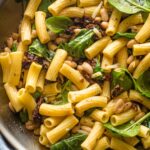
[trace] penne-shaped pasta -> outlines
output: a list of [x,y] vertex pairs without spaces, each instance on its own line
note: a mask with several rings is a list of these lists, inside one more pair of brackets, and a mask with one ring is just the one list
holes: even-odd
[[150,148],[150,136],[146,137],[148,138],[142,138],[141,140],[144,147],[144,149],[146,149]]
[[101,96],[104,96],[108,98],[109,101],[110,97],[110,82],[108,81],[104,81],[102,89],[102,93]]
[[40,135],[39,140],[39,142],[41,145],[48,146],[49,142],[48,138],[44,135]]
[[75,116],[71,115],[71,116],[66,117],[59,125],[47,133],[47,137],[51,144],[53,144],[57,142],[59,140],[71,130],[78,122],[78,120]]
[[60,117],[58,116],[62,117],[60,116],[72,115],[74,112],[72,105],[69,103],[61,105],[55,105],[43,103],[40,105],[39,112],[40,114],[46,116],[54,116],[58,117],[56,116]]
[[56,81],[57,77],[58,77],[58,73],[64,62],[67,56],[67,52],[66,51],[62,49],[58,49],[56,52],[54,57],[50,65],[46,74],[46,79],[52,81]]
[[24,13],[25,16],[31,18],[29,19],[33,19],[35,15],[35,13],[37,10],[41,2],[41,0],[30,0]]
[[146,43],[140,44],[134,44],[133,47],[133,56],[146,55],[148,53],[150,53],[150,42]]
[[[92,16],[94,12],[97,7],[98,6],[92,6],[90,7],[84,7],[84,16],[88,17],[92,17]],[[100,13],[98,13],[97,16],[100,16]]]
[[123,140],[127,143],[133,146],[136,146],[140,141],[136,136],[134,137],[124,137]]
[[46,13],[42,11],[37,11],[35,14],[35,23],[37,34],[39,38],[41,43],[43,44],[47,43],[50,39],[50,37],[46,27],[46,20],[45,22],[46,17]]
[[112,98],[115,100],[118,99],[122,99],[126,101],[129,101],[129,96],[127,91],[126,91],[122,93],[116,97]]
[[104,136],[105,137],[100,138],[97,142],[95,147],[94,150],[105,150],[110,147],[110,141],[108,137]]
[[112,125],[115,126],[121,125],[129,121],[134,118],[137,113],[134,109],[130,109],[125,112],[119,114],[113,115],[111,116],[111,120],[110,120]]
[[11,61],[11,67],[10,71],[9,78],[8,82],[13,85],[18,85],[20,80],[21,72],[22,65],[23,53],[19,51],[15,52],[10,53]]
[[106,30],[106,34],[110,36],[112,36],[116,33],[121,19],[122,13],[116,9],[114,8],[109,21],[108,26]]
[[61,88],[59,84],[57,82],[55,83],[51,83],[44,86],[43,94],[46,95],[55,95],[61,92]]
[[137,13],[137,14],[132,15],[124,19],[120,24],[118,28],[118,32],[126,32],[127,31],[129,27],[139,24],[143,23],[142,13],[141,15],[141,13]]
[[63,122],[61,121],[65,118],[63,117],[51,117],[44,119],[44,123],[45,127],[49,128],[50,129],[56,126],[61,122]]
[[140,43],[142,43],[146,41],[150,36],[149,23],[150,25],[150,13],[146,21],[140,30],[135,37],[136,41]]
[[124,38],[120,38],[114,41],[110,44],[107,46],[106,47],[103,51],[103,54],[108,57],[111,58],[113,58],[117,52],[118,52],[126,45],[128,40]]
[[141,125],[140,128],[138,135],[139,136],[145,138],[149,137],[150,135],[150,129],[147,127],[143,125]]
[[18,93],[18,99],[23,106],[23,107],[27,109],[29,118],[29,120],[32,120],[33,118],[32,114],[33,116],[33,112],[36,107],[36,103],[34,98],[23,88],[19,90]]
[[2,68],[3,76],[3,83],[5,83],[9,81],[9,77],[11,65],[11,60],[10,53],[8,52],[3,52],[1,53],[0,54],[0,63]]
[[140,76],[141,75],[150,67],[150,53],[148,53],[140,62],[136,69],[135,70],[133,74],[133,77],[136,79],[138,79]]
[[79,89],[83,89],[88,87],[89,83],[81,74],[79,71],[74,69],[68,65],[64,63],[59,72],[74,83]]
[[27,76],[28,74],[28,70],[23,70],[23,85],[27,84],[26,83]]
[[8,83],[7,82],[4,86],[5,90],[10,101],[12,105],[16,112],[19,112],[23,107],[23,106],[20,102],[17,97],[18,93],[17,88],[14,86]]
[[109,118],[109,116],[107,112],[100,110],[97,109],[95,110],[91,113],[90,117],[97,121],[104,123],[108,122]]
[[134,101],[139,103],[143,105],[147,108],[150,109],[150,100],[147,98],[143,96],[138,92],[134,90],[130,90],[129,95],[129,99],[132,101]]
[[45,78],[46,72],[43,70],[42,70],[39,75],[37,82],[36,87],[38,91],[42,92],[44,88]]
[[87,58],[91,60],[93,58],[101,52],[107,45],[111,40],[110,37],[107,36],[97,41],[85,50],[85,54]]
[[99,4],[101,0],[78,0],[77,3],[78,7],[84,7],[95,6]]
[[47,132],[48,132],[52,129],[47,128],[43,123],[40,127],[40,135],[41,135],[45,136]]
[[95,122],[95,123],[91,131],[88,136],[85,140],[81,145],[82,148],[86,150],[90,150],[94,149],[94,148],[96,144],[97,139],[99,139],[102,135],[103,134],[105,129],[101,123],[99,122]]
[[21,24],[21,40],[22,44],[27,45],[31,44],[31,23],[29,18],[25,17],[24,17]]
[[68,101],[71,103],[76,103],[86,98],[97,95],[100,93],[101,93],[101,89],[99,85],[98,84],[94,84],[89,87],[85,89],[78,91],[70,91],[68,94]]
[[36,91],[36,87],[39,75],[42,68],[42,66],[41,65],[34,62],[33,61],[29,69],[26,81],[26,83],[25,87],[28,92],[33,93]]
[[76,115],[81,116],[85,113],[83,112],[91,108],[98,107],[105,107],[107,103],[107,98],[102,96],[92,96],[94,97],[90,97],[83,100],[75,105],[76,113]]
[[117,150],[135,150],[137,149],[132,146],[117,138],[113,137],[111,139],[111,148]]
[[49,12],[54,16],[58,15],[60,12],[62,10],[67,7],[76,3],[76,0],[56,0],[55,2],[51,4],[48,8]]
[[75,7],[69,7],[64,9],[57,15],[62,16],[66,16],[72,18],[77,17],[82,18],[84,15],[84,9],[83,8]]
[[23,43],[23,42],[21,42],[18,44],[17,51],[20,51],[24,53],[26,50],[27,52],[28,46],[24,44]]
[[118,52],[116,56],[117,62],[119,65],[119,67],[127,68],[127,64],[128,52],[127,47],[122,48],[119,52]]

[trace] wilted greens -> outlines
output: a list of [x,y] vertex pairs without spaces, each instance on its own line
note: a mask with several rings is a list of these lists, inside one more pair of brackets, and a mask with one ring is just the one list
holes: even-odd
[[113,37],[113,39],[117,39],[121,37],[124,37],[130,39],[134,39],[137,33],[130,33],[126,32],[126,33],[117,32]]
[[19,116],[21,123],[26,123],[27,122],[29,118],[28,119],[28,114],[27,110],[24,109],[19,112]]
[[32,54],[36,55],[40,57],[42,57],[48,60],[49,61],[51,61],[54,56],[55,53],[54,52],[47,49],[46,45],[39,43],[41,42],[37,39],[35,39],[31,45],[30,44],[28,52]]
[[82,142],[86,139],[87,135],[82,133],[78,133],[80,134],[76,134],[72,136],[67,139],[62,140],[59,142],[51,146],[51,150],[82,150],[81,145]]
[[17,50],[17,43],[14,42],[12,45],[12,49],[11,47],[12,52],[16,52]]

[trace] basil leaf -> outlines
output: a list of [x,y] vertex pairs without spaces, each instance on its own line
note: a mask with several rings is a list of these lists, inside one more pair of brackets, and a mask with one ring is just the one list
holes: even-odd
[[29,46],[29,48],[28,52],[32,54],[36,55],[40,57],[42,57],[48,60],[49,61],[51,61],[54,56],[55,53],[54,52],[47,49],[46,45],[39,43],[41,42],[37,39],[35,39],[32,44],[32,45]]
[[126,137],[132,137],[136,136],[139,132],[140,126],[144,120],[145,120],[150,117],[150,112],[148,113],[142,117],[142,118],[137,121],[133,123],[134,122],[128,122],[128,123],[115,127],[111,125],[113,124],[109,123],[105,123],[104,126],[106,128],[112,132],[121,136]]
[[150,69],[146,71],[136,80],[136,87],[141,93],[143,95],[149,98],[150,98]]
[[117,39],[121,37],[124,37],[130,39],[134,39],[137,33],[125,33],[117,32],[113,37],[113,39]]
[[109,3],[114,7],[120,11],[127,14],[135,14],[135,13],[143,11],[144,12],[150,12],[150,6],[149,2],[150,4],[149,0],[139,0],[141,1],[137,0],[108,0]]
[[50,148],[52,150],[82,150],[81,145],[82,142],[86,139],[87,135],[82,133],[77,133],[79,134],[76,134],[72,136],[67,139],[61,140],[61,141],[57,143],[52,145]]
[[60,33],[64,32],[67,28],[73,24],[72,20],[70,18],[63,16],[53,16],[55,17],[51,17],[46,20],[46,25],[48,29],[55,33]]
[[89,30],[85,29],[86,30],[81,30],[81,31],[76,38],[72,40],[68,43],[63,44],[65,45],[60,45],[60,47],[64,48],[69,54],[70,55],[73,57],[78,58],[85,58],[84,50],[88,47],[93,44],[94,41],[93,38],[94,33],[93,30]]

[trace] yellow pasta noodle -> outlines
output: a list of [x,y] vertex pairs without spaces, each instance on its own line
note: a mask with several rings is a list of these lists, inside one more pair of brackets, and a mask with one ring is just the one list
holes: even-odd
[[39,139],[39,143],[45,146],[47,146],[49,143],[48,138],[44,135],[40,135]]
[[18,93],[17,88],[14,86],[8,83],[7,82],[4,86],[5,90],[10,101],[12,105],[16,112],[19,112],[22,108],[23,106],[20,102],[17,97]]
[[78,7],[85,7],[94,6],[99,4],[101,0],[78,0]]
[[42,66],[41,65],[34,62],[33,61],[29,69],[26,81],[26,85],[25,86],[26,90],[32,93],[34,93],[36,90],[36,86],[40,72],[42,68]]
[[45,17],[46,19],[46,13],[42,11],[37,11],[35,14],[35,23],[37,34],[41,42],[41,43],[45,44],[46,43],[50,40],[50,37],[46,27]]
[[142,138],[141,140],[144,147],[146,149],[150,148],[150,136],[146,137],[148,138]]
[[137,137],[124,137],[123,140],[127,143],[133,146],[137,145],[140,141]]
[[3,81],[4,83],[8,82],[9,78],[10,71],[11,65],[11,58],[9,52],[2,52],[4,53],[0,53],[0,63],[2,68],[3,76]]
[[9,83],[11,83],[13,85],[18,85],[20,80],[21,73],[22,63],[23,53],[19,51],[15,52],[10,53],[11,61],[11,67],[9,77]]
[[49,132],[47,133],[47,137],[51,144],[54,144],[55,143],[60,139],[74,127],[78,122],[78,120],[75,116],[71,115],[71,116],[66,117],[60,124]]
[[18,93],[18,98],[19,100],[26,109],[27,109],[29,118],[31,121],[33,119],[32,114],[33,116],[33,112],[36,106],[36,103],[34,98],[23,88],[19,90]]
[[98,94],[101,92],[101,89],[99,85],[98,84],[94,84],[89,87],[85,89],[78,91],[70,91],[68,94],[68,98],[69,102],[74,103],[76,103],[86,98],[97,95]]
[[80,72],[74,69],[68,65],[67,64],[63,64],[63,65],[60,70],[60,73],[73,82],[79,89],[83,89],[88,87],[89,83],[81,74]]
[[42,115],[47,116],[59,116],[57,117],[61,116],[72,115],[74,112],[72,105],[69,103],[61,105],[54,105],[50,104],[42,103],[39,109],[39,113]]
[[27,51],[28,47],[27,45],[23,44],[23,42],[20,42],[17,48],[17,51],[22,51],[23,52]]
[[141,125],[140,128],[138,135],[139,136],[144,138],[148,138],[146,137],[150,136],[150,129],[147,127],[143,125]]
[[41,0],[30,0],[24,13],[25,16],[31,18],[29,19],[33,19],[35,15],[35,13],[39,6],[41,2]]
[[46,78],[47,80],[56,81],[57,77],[58,77],[58,73],[64,62],[67,56],[67,52],[66,51],[62,49],[58,49],[56,52],[54,57],[50,65],[46,74]]
[[102,135],[105,129],[104,129],[103,125],[99,122],[95,122],[95,123],[91,131],[86,139],[81,145],[82,148],[86,150],[92,150],[96,144],[97,139],[99,139]]
[[40,127],[40,135],[41,135],[45,136],[47,132],[48,132],[52,129],[47,128],[46,126],[42,124]]
[[108,81],[104,81],[102,90],[102,94],[100,95],[107,97],[109,101],[110,97],[110,82]]
[[[98,6],[92,6],[90,7],[84,7],[84,16],[91,17],[92,17],[92,16],[94,12],[97,7]],[[98,13],[97,16],[100,16],[100,13]]]
[[83,112],[91,108],[96,107],[105,107],[107,103],[107,98],[102,96],[92,96],[94,97],[90,97],[83,100],[75,105],[76,113],[78,116],[81,116],[85,113]]
[[97,55],[106,47],[109,42],[110,41],[111,41],[110,37],[107,36],[97,41],[85,50],[85,54],[88,59],[92,59],[93,58]]
[[76,3],[76,0],[57,0],[49,6],[48,9],[51,14],[55,16],[59,14],[57,13],[60,13],[61,10],[68,6],[72,5]]

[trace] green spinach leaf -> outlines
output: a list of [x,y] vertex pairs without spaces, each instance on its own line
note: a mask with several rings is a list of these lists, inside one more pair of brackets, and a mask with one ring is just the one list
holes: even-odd
[[33,93],[33,98],[34,96],[35,100],[38,100],[41,96],[41,92],[37,91]]
[[67,43],[60,45],[60,47],[65,49],[69,54],[70,55],[73,57],[78,58],[85,58],[84,50],[88,47],[93,44],[94,41],[93,38],[94,33],[93,30],[90,30],[85,29],[81,30],[81,31],[76,38],[72,40],[68,43]]
[[130,39],[134,39],[137,33],[125,33],[117,32],[113,37],[113,39],[117,39],[121,37],[124,37]]
[[68,17],[62,16],[52,16],[54,17],[50,17],[46,20],[46,24],[47,28],[53,32],[58,34],[59,33],[60,33],[64,32],[67,28],[73,24],[72,20]]
[[16,52],[17,50],[17,43],[14,42],[12,45],[12,52]]
[[149,0],[108,0],[109,3],[114,7],[120,11],[127,14],[135,14],[135,13],[143,11],[144,12],[150,12],[150,4]]
[[104,126],[105,127],[112,132],[121,136],[126,137],[132,137],[136,136],[139,132],[140,126],[144,120],[145,120],[150,117],[150,112],[149,112],[140,119],[138,121],[134,122],[131,121],[125,124],[115,127],[109,122],[110,123],[105,123]]
[[47,49],[46,45],[39,43],[41,42],[37,39],[35,39],[32,44],[32,45],[29,46],[29,48],[28,52],[32,54],[36,55],[40,57],[42,57],[48,60],[49,61],[51,61],[53,58],[55,53],[54,52]]
[[23,124],[27,122],[29,118],[28,119],[28,114],[27,110],[24,109],[19,112],[19,117],[22,124],[23,122]]
[[67,139],[61,140],[61,141],[57,143],[52,145],[51,148],[51,150],[82,150],[81,145],[82,142],[86,139],[87,135],[82,133],[78,133],[80,134],[76,134],[72,136]]

